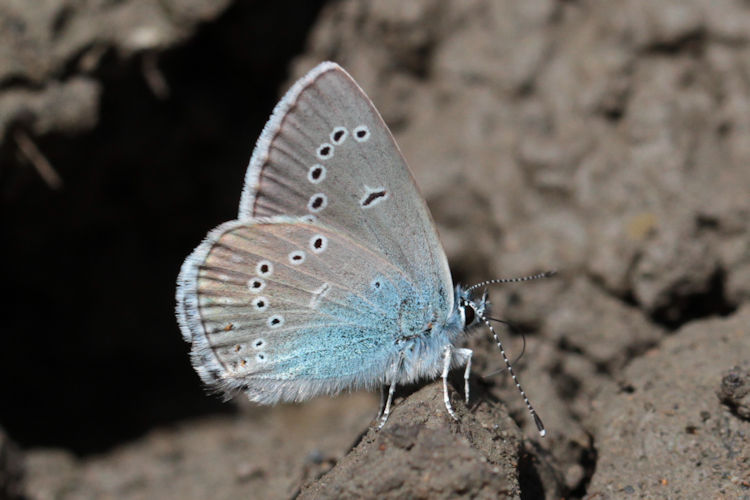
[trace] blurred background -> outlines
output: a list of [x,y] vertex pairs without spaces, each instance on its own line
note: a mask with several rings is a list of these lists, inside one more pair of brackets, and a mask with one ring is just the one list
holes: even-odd
[[[457,283],[559,269],[554,280],[490,290],[495,314],[515,325],[504,332],[511,354],[520,353],[524,333],[527,351],[516,368],[551,435],[540,442],[513,386],[502,376],[475,379],[521,428],[509,452],[520,465],[505,495],[518,498],[640,495],[678,497],[750,494],[747,406],[750,300],[750,7],[744,0],[512,1],[308,1],[246,2],[226,0],[0,0],[0,249],[5,316],[0,353],[0,498],[206,498],[376,495],[354,479],[338,476],[353,445],[367,458],[368,426],[377,409],[377,395],[356,394],[269,409],[207,395],[193,372],[174,317],[175,280],[182,261],[211,228],[236,216],[245,169],[256,139],[278,98],[295,79],[325,59],[343,65],[368,93],[391,128],[433,212]],[[502,365],[484,331],[471,336],[477,374],[489,374]],[[448,482],[427,492],[427,497],[470,496],[477,492]],[[400,483],[377,496],[418,495]],[[432,466],[420,461],[420,475]]]

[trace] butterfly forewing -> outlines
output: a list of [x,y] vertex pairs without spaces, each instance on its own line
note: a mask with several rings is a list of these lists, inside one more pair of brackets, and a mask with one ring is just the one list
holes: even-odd
[[193,332],[194,356],[201,366],[214,368],[200,373],[206,382],[223,391],[244,390],[253,401],[268,403],[284,400],[302,400],[319,393],[334,393],[349,387],[372,387],[386,380],[385,367],[390,365],[398,354],[396,347],[399,336],[417,334],[437,315],[428,297],[408,276],[378,253],[337,231],[319,224],[285,220],[267,223],[239,222],[228,223],[216,230],[191,259],[193,264],[183,270],[183,274],[193,273],[199,328]]
[[343,232],[362,246],[380,254],[433,296],[434,303],[447,314],[453,307],[452,283],[445,256],[427,207],[390,132],[370,100],[346,72],[334,63],[323,63],[295,84],[278,105],[257,144],[248,171],[240,209],[239,219],[257,219],[276,216],[302,216]]

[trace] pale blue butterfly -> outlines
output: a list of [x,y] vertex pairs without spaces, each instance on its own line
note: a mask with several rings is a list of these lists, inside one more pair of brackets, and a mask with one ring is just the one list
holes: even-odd
[[491,329],[508,368],[542,436],[545,429],[520,386],[486,314],[486,295],[472,299],[471,292],[484,284],[522,280],[493,280],[466,289],[453,286],[447,261],[430,214],[395,141],[375,107],[351,76],[335,63],[324,62],[297,81],[277,105],[257,142],[248,167],[237,220],[216,227],[184,262],[178,279],[177,314],[184,339],[192,344],[192,363],[205,384],[226,394],[244,392],[254,403],[271,404],[281,401],[301,401],[320,394],[335,394],[347,389],[389,387],[387,401],[381,405],[380,427],[387,421],[396,385],[442,375],[445,405],[450,416],[456,418],[449,399],[447,378],[450,367],[465,366],[465,395],[468,402],[472,350],[455,346],[467,329],[483,322]]

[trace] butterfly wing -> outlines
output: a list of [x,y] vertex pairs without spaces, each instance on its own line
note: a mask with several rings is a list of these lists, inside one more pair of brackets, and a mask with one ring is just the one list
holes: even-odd
[[395,380],[398,375],[389,371],[402,357],[405,342],[432,335],[428,353],[421,343],[405,362],[412,363],[405,380],[433,371],[445,340],[435,337],[453,310],[453,291],[447,261],[426,205],[391,134],[370,100],[345,71],[332,63],[322,63],[295,84],[276,107],[255,148],[248,168],[238,219],[216,228],[183,264],[177,294],[178,316],[184,337],[193,344],[193,365],[206,383],[224,392],[245,391],[254,402],[271,403],[281,400],[301,400],[320,393],[335,393],[345,388],[368,387]]
[[398,335],[419,333],[430,316],[436,313],[428,295],[422,295],[409,277],[380,253],[332,228],[288,218],[276,218],[268,222],[236,221],[227,223],[214,230],[185,262],[181,271],[178,310],[184,335],[193,345],[193,362],[204,383],[226,393],[244,391],[252,401],[269,404],[279,401],[299,401],[320,393],[335,393],[345,388],[371,387],[388,380],[384,367],[391,366],[398,354]]
[[336,64],[327,62],[316,67],[294,85],[278,104],[257,143],[248,169],[239,212],[240,220],[259,219],[276,216],[303,216],[340,231],[367,248],[377,250],[431,295],[433,300],[447,315],[453,308],[453,287],[447,261],[427,206],[392,135],[370,100],[349,74]]

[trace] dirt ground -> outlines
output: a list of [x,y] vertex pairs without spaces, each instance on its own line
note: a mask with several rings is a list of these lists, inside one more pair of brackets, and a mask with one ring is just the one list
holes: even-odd
[[[591,0],[246,2],[201,0],[45,1],[0,0],[0,189],[5,316],[0,366],[0,497],[37,499],[140,498],[750,498],[750,96],[750,4],[741,0]],[[174,319],[174,284],[181,262],[209,229],[234,217],[251,148],[276,101],[294,80],[324,59],[339,62],[359,81],[390,125],[435,218],[457,283],[559,270],[553,279],[490,288],[493,314],[514,325],[500,331],[512,357],[526,351],[514,367],[549,432],[540,439],[487,331],[479,329],[466,342],[475,352],[471,402],[463,406],[461,373],[456,372],[453,399],[460,421],[446,416],[439,382],[401,389],[391,419],[381,432],[372,427],[379,396],[357,393],[265,409],[240,400],[225,403],[203,392]]]

